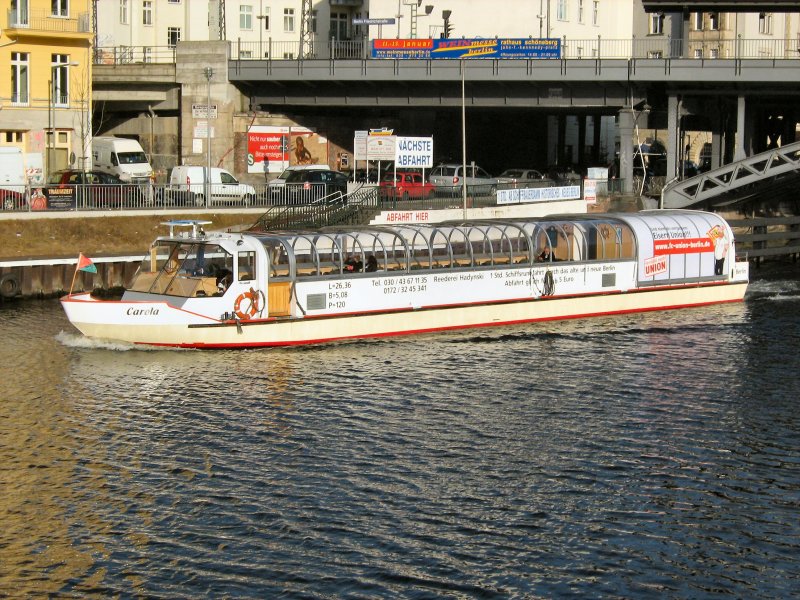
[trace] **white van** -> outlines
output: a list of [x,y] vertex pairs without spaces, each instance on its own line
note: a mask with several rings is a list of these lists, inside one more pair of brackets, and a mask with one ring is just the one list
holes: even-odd
[[1,202],[0,209],[5,210],[12,210],[22,208],[25,202],[26,182],[24,159],[21,149],[14,147],[0,147],[0,198]]
[[93,137],[92,144],[92,153],[93,169],[113,174],[125,183],[148,184],[152,181],[153,170],[144,151],[139,142],[135,140],[110,136]]
[[330,167],[326,164],[306,164],[302,165],[295,165],[287,167],[279,176],[268,183],[268,191],[270,199],[275,199],[281,197],[285,191],[286,178],[294,171],[313,169],[317,170],[319,169],[330,170]]
[[[176,166],[171,171],[166,192],[168,203],[179,204],[198,206],[205,206],[205,185],[207,168],[202,166]],[[209,204],[213,202],[240,202],[246,206],[254,202],[256,195],[255,188],[250,185],[241,183],[225,169],[212,167],[210,171],[209,184]]]

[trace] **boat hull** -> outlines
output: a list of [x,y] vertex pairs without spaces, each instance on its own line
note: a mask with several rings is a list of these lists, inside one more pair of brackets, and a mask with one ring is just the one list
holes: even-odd
[[87,337],[150,345],[197,348],[237,348],[304,345],[355,339],[406,335],[441,331],[619,314],[684,308],[742,301],[747,287],[746,281],[638,289],[634,291],[541,298],[449,306],[297,318],[292,317],[234,321],[220,321],[180,309],[163,302],[127,302],[94,300],[87,295],[68,296],[61,300],[72,324]]

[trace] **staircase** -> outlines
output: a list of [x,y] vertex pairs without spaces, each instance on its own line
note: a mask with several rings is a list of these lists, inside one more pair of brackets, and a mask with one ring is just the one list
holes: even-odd
[[361,187],[346,195],[337,193],[309,204],[301,205],[286,205],[270,207],[248,231],[255,232],[264,232],[286,230],[318,229],[324,227],[342,225],[364,225],[380,212],[380,198],[376,187],[365,188]]

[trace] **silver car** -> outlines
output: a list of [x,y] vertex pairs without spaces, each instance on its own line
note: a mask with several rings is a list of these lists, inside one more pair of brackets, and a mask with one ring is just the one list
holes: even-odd
[[554,184],[553,180],[543,174],[539,171],[534,169],[507,169],[497,177],[500,186],[505,188],[524,187],[545,187]]
[[434,168],[431,172],[429,180],[435,187],[435,194],[440,195],[460,195],[465,179],[468,192],[477,195],[492,195],[496,192],[498,180],[480,167],[475,165],[466,165],[466,178],[465,178],[463,165],[457,164],[442,164]]

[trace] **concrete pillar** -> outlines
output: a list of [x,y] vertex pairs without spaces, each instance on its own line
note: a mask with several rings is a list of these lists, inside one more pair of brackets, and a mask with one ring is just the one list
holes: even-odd
[[633,193],[633,143],[635,143],[634,132],[634,117],[631,109],[625,109],[618,111],[618,127],[620,143],[619,156],[619,176],[622,180],[623,192],[627,194]]
[[736,138],[736,142],[734,160],[742,160],[752,154],[752,142],[753,126],[752,119],[747,119],[747,104],[745,96],[739,96],[737,101]]
[[668,98],[667,131],[667,160],[666,181],[671,180],[677,172],[678,161],[683,152],[680,136],[680,100],[678,96],[674,94],[670,94]]

